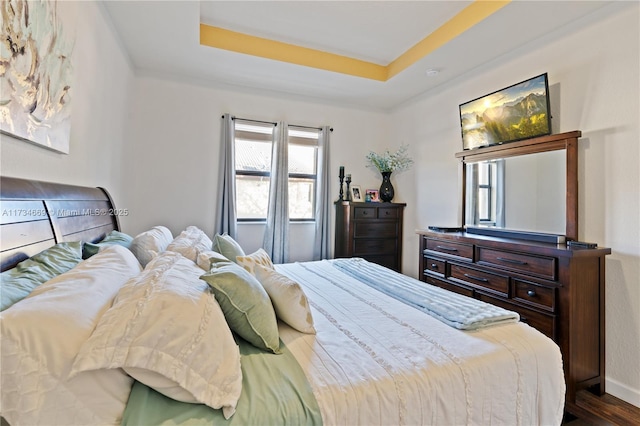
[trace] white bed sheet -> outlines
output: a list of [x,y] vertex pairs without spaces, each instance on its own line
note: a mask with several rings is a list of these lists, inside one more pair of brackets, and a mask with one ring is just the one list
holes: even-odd
[[[415,425],[419,424],[442,425],[560,425],[563,414],[565,387],[560,350],[554,342],[533,328],[523,323],[501,325],[470,332],[457,330],[362,283],[333,267],[329,261],[280,265],[276,265],[277,270],[300,283],[309,297],[317,335],[301,334],[284,324],[280,324],[280,336],[299,362],[308,378],[321,410],[325,425]],[[417,285],[427,285],[412,278]]]

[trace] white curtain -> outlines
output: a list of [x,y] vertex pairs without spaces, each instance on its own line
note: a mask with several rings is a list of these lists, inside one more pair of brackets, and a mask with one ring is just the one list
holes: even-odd
[[288,193],[288,127],[285,122],[279,122],[276,128],[273,146],[268,211],[263,246],[274,263],[287,263],[289,256],[289,226]]
[[329,228],[330,224],[331,204],[329,193],[330,184],[329,161],[329,141],[330,130],[329,126],[324,126],[321,130],[318,142],[318,158],[316,188],[316,200],[315,223],[314,260],[328,259],[330,256],[330,233]]
[[235,165],[234,126],[233,117],[229,114],[224,114],[222,117],[220,152],[219,186],[218,195],[216,232],[220,234],[226,233],[233,238],[237,238],[237,221],[236,202],[235,179]]

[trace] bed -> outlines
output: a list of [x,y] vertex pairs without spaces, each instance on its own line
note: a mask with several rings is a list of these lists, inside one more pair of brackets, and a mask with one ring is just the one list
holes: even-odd
[[[561,424],[563,414],[565,386],[560,349],[549,339],[510,314],[490,307],[466,306],[467,300],[360,259],[342,259],[275,265],[257,263],[240,274],[274,277],[297,285],[296,299],[286,299],[279,307],[271,292],[277,329],[256,333],[260,343],[276,340],[276,347],[257,348],[250,337],[241,337],[225,307],[226,289],[217,288],[212,281],[238,267],[234,262],[217,262],[216,251],[204,257],[206,266],[200,264],[209,242],[205,237],[179,239],[187,229],[170,243],[178,247],[138,261],[123,247],[109,247],[36,288],[26,297],[0,313],[2,328],[2,417],[10,424],[333,424],[356,425]],[[45,249],[76,241],[97,242],[119,228],[117,211],[105,190],[2,177],[2,269],[8,271]],[[299,321],[287,316],[301,309],[302,304],[309,316]],[[143,350],[129,342],[146,339],[154,341]],[[216,326],[215,339],[206,342],[210,327]],[[234,332],[221,335],[228,325]],[[167,337],[172,329],[178,336]],[[160,354],[158,346],[168,345]],[[305,329],[304,320],[313,322]]]

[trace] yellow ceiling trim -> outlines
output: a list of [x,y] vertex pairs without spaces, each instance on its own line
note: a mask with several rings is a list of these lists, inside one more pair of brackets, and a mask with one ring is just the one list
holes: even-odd
[[207,46],[324,70],[380,81],[386,81],[472,27],[508,4],[511,0],[500,1],[488,0],[476,0],[439,28],[412,47],[386,66],[381,65],[323,51],[267,39],[200,23],[200,44]]
[[511,0],[501,1],[494,1],[476,0],[443,25],[401,55],[387,66],[388,72],[388,78],[391,78],[416,62],[463,33],[511,2]]
[[212,47],[295,64],[381,81],[387,81],[387,70],[385,66],[348,57],[318,50],[249,35],[225,29],[204,24],[200,24],[200,44]]

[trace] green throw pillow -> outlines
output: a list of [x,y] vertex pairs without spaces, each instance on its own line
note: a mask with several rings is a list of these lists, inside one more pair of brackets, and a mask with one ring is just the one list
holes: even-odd
[[238,265],[233,263],[220,263],[217,268],[212,269],[201,277],[211,288],[222,310],[230,328],[241,337],[257,347],[275,353],[280,353],[279,346],[279,336],[276,317],[270,298],[260,283],[248,272]]
[[21,262],[12,269],[2,273],[0,277],[0,311],[4,310],[26,297],[37,287],[47,281],[71,269],[82,261],[82,242],[63,242],[55,245]]
[[231,261],[236,262],[236,256],[245,256],[245,253],[240,245],[232,237],[227,234],[219,235],[221,234],[215,234],[213,242],[213,250],[221,254]]
[[83,243],[83,259],[87,259],[96,254],[102,247],[115,244],[123,246],[126,248],[130,248],[133,237],[127,234],[114,230],[113,230],[100,241],[96,243]]

